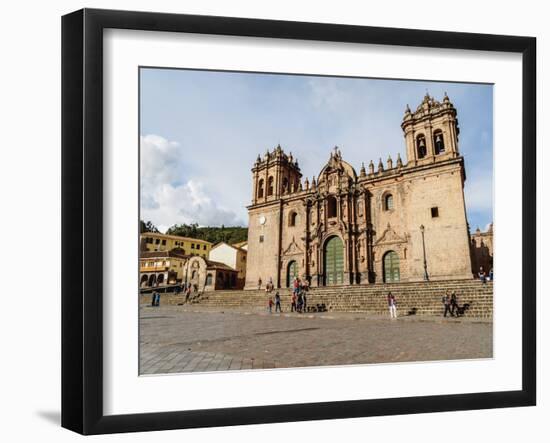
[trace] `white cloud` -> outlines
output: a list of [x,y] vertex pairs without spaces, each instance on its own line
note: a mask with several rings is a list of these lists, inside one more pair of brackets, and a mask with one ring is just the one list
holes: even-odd
[[151,135],[141,136],[141,149],[140,153],[141,157],[141,177],[142,189],[152,184],[171,183],[179,181],[182,177],[179,177],[178,170],[181,163],[181,155],[179,143],[167,140],[161,136],[150,134]]
[[340,87],[338,82],[331,79],[323,78],[314,78],[309,78],[308,83],[310,90],[312,103],[318,108],[322,108],[326,110],[337,111],[350,100],[351,97]]
[[217,199],[208,192],[206,185],[202,182],[191,177],[184,177],[183,172],[186,168],[183,160],[184,156],[184,151],[178,143],[169,141],[159,135],[147,135],[141,137],[141,219],[146,220],[151,220],[162,232],[174,224],[191,223],[197,223],[203,226],[214,226],[244,224],[233,211],[227,209],[217,203]]

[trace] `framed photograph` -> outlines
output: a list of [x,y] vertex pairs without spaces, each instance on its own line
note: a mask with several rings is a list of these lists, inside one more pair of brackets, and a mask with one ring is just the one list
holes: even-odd
[[236,18],[83,9],[62,19],[62,284],[62,426],[83,434],[94,434],[524,406],[536,404],[536,287],[535,38]]

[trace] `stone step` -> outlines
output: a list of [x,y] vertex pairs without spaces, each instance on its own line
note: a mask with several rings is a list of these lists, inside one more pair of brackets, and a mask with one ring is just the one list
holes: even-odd
[[[469,308],[466,312],[466,316],[492,318],[493,312],[493,282],[485,284],[474,280],[463,280],[461,281],[404,283],[385,285],[372,285],[310,288],[307,294],[308,307],[324,306],[327,311],[343,312],[359,312],[386,315],[388,310],[386,297],[389,290],[396,296],[398,312],[402,314],[413,312],[417,315],[443,315],[444,309],[441,299],[447,290],[457,293],[459,305],[470,304]],[[263,290],[224,290],[203,293],[191,300],[190,303],[216,309],[259,310],[266,309],[268,297],[274,298],[275,292],[267,293]],[[185,296],[168,293],[161,295],[161,304],[182,304]],[[290,310],[291,291],[287,288],[279,289],[283,309]],[[144,294],[141,298],[142,303],[150,303],[150,294]]]

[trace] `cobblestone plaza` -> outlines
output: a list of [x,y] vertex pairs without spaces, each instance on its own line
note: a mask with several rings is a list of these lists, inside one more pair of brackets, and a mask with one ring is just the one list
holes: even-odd
[[167,306],[153,307],[141,305],[140,310],[140,374],[157,374],[322,366],[395,362],[412,362],[438,360],[492,358],[493,349],[492,321],[480,319],[404,316],[394,320],[381,316],[369,316],[359,313],[319,313],[297,314],[292,313],[272,314],[260,309],[238,310],[206,309],[192,306]]

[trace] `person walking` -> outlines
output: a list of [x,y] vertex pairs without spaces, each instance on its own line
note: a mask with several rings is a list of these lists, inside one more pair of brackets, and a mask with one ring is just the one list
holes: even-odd
[[[454,291],[451,294],[451,300],[450,298],[451,308],[451,315],[454,316],[458,317],[459,313],[458,299]],[[456,309],[456,314],[455,312]]]
[[282,312],[281,307],[281,298],[279,292],[277,291],[275,295],[275,312],[279,311],[277,312],[281,313]]
[[295,312],[296,310],[296,303],[297,299],[296,294],[293,290],[291,298],[291,312]]
[[390,292],[389,292],[387,297],[388,305],[389,310],[391,319],[397,318],[396,301],[395,296]]
[[261,276],[258,280],[258,290],[260,290],[262,285],[262,281]]
[[297,312],[302,313],[303,305],[303,297],[301,291],[298,292],[297,301]]
[[302,294],[303,306],[303,312],[307,312],[307,303],[306,290],[304,290]]
[[447,313],[449,313],[452,318],[453,315],[451,311],[451,298],[449,294],[449,292],[448,290],[444,296],[443,295],[442,301],[444,305],[444,317],[447,317]]
[[272,313],[273,301],[273,300],[270,295],[268,302],[268,310],[270,314]]
[[494,275],[493,268],[491,268],[489,272],[489,281],[491,281],[491,283],[494,279]]
[[155,306],[156,300],[156,291],[152,291],[152,293],[151,306]]

